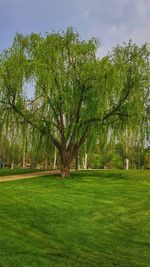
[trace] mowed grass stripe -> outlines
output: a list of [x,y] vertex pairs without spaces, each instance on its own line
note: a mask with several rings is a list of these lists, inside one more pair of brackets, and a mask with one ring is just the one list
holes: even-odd
[[139,172],[131,171],[127,172],[113,171],[95,171],[86,173],[72,174],[72,178],[61,180],[56,176],[43,177],[35,179],[7,182],[0,185],[0,266],[32,266],[117,266],[124,267],[149,266],[150,258],[149,254],[150,246],[149,238],[150,234],[149,198],[150,196],[150,176],[148,171]]

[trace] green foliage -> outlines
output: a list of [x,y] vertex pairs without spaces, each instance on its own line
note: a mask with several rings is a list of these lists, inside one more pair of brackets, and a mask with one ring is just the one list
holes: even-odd
[[[27,123],[48,140],[58,149],[61,157],[63,167],[66,168],[65,163],[69,166],[71,162],[80,148],[86,141],[90,150],[97,141],[96,134],[105,126],[105,132],[109,132],[111,127],[114,131],[119,133],[127,128],[134,129],[140,125],[144,125],[144,129],[149,128],[147,121],[149,108],[148,109],[149,85],[149,47],[147,43],[139,47],[130,41],[122,46],[118,46],[114,48],[111,54],[101,59],[97,58],[96,54],[98,46],[98,40],[93,38],[87,41],[81,40],[78,34],[71,27],[66,32],[41,35],[32,33],[32,34],[25,36],[17,34],[14,40],[12,47],[2,53],[0,64],[0,109],[2,109],[2,118],[5,122],[10,120],[10,118],[15,117],[16,123]],[[32,82],[34,94],[33,99],[27,100],[25,96],[24,88],[25,84]]]

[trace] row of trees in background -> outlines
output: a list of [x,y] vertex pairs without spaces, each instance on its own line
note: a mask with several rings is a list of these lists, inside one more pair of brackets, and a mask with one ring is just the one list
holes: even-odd
[[[106,133],[105,138],[99,134],[96,138],[96,142],[86,141],[80,150],[77,156],[74,160],[71,167],[75,169],[100,168],[105,168],[110,169],[115,168],[122,169],[126,169],[130,168],[135,169],[150,169],[150,149],[145,147],[145,140],[139,133],[136,135],[126,129],[125,133],[123,134],[117,139],[113,132]],[[1,154],[0,159],[2,160],[5,167],[16,168],[32,168],[53,169],[60,168],[61,164],[58,152],[51,142],[47,142],[50,140],[45,140],[39,133],[34,131],[29,125],[23,125],[19,126],[14,124],[9,128],[2,127],[0,136],[1,144]]]
[[[88,41],[82,41],[76,32],[69,28],[66,32],[49,34],[43,36],[36,34],[25,36],[17,34],[10,49],[3,51],[0,60],[0,103],[1,143],[4,149],[1,153],[3,157],[10,156],[12,166],[14,161],[20,163],[29,160],[33,165],[44,162],[45,166],[50,163],[50,167],[61,166],[62,177],[69,176],[70,168],[73,163],[76,168],[89,166],[90,167],[129,167],[143,167],[144,149],[148,142],[149,120],[148,122],[149,108],[149,46],[145,44],[139,47],[131,42],[115,47],[111,53],[102,58],[97,58],[98,40],[93,38]],[[27,83],[32,84],[33,96],[30,100],[26,94],[25,87]]]

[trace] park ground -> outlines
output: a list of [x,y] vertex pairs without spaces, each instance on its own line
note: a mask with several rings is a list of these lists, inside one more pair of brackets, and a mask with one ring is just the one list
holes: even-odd
[[78,266],[109,267],[117,266],[122,267],[150,267],[150,257],[150,171],[86,171],[72,174],[70,179],[60,179],[58,174],[49,176],[20,180],[5,182],[0,183],[0,267],[35,267],[39,266],[66,267]]
[[[9,170],[3,170],[1,176],[1,170],[0,173],[0,182],[12,181],[17,180],[32,178],[34,177],[47,176],[54,174],[60,174],[60,171],[58,170],[50,170],[32,171],[31,169],[31,172],[24,170],[24,173],[23,170],[18,170],[12,171],[14,170],[7,171]],[[7,173],[7,175],[4,174]]]
[[0,169],[0,177],[4,176],[8,176],[17,175],[15,174],[19,175],[24,174],[33,173],[38,171],[39,172],[44,170],[32,169],[16,169],[2,168],[4,169]]

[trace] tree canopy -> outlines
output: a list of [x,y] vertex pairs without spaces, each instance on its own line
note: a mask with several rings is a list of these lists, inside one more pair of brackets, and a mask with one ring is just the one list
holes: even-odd
[[[130,41],[128,44],[124,44],[113,49],[111,53],[102,58],[97,58],[96,54],[99,43],[97,39],[93,38],[87,41],[81,40],[78,33],[74,32],[72,28],[68,28],[66,32],[41,35],[33,33],[26,36],[19,34],[15,36],[13,44],[11,48],[3,51],[0,61],[0,98],[1,120],[3,123],[14,118],[18,124],[22,123],[26,123],[30,125],[39,133],[44,136],[56,146],[60,154],[62,176],[68,176],[71,162],[75,157],[78,151],[88,137],[92,135],[94,137],[97,130],[105,125],[113,127],[118,130],[127,126],[133,128],[139,125],[141,121],[147,123],[148,116],[149,80],[149,47],[147,43],[140,47]],[[31,83],[34,96],[32,99],[27,99],[25,88],[26,83]]]

